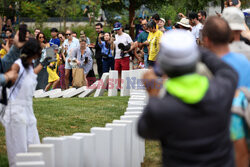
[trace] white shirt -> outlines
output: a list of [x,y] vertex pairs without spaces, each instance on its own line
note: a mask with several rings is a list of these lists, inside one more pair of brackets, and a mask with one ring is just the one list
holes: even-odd
[[[121,51],[118,47],[119,44],[122,43],[126,46],[127,45],[132,43],[133,42],[131,38],[128,34],[124,33],[121,34],[123,35],[120,35],[116,34],[115,37],[116,40],[114,42],[116,51],[115,49],[115,51],[116,55],[115,53],[115,59],[121,59],[121,55],[120,57]],[[128,52],[124,57],[128,57],[129,56]]]
[[200,30],[204,29],[203,28],[203,25],[200,23],[198,24],[197,25],[192,27],[192,34],[196,37],[194,38],[199,39]]
[[71,38],[73,38],[71,43],[69,45],[68,39],[65,40],[63,44],[64,49],[66,45],[68,47],[67,52],[67,54],[70,56],[68,57],[73,57],[71,54],[71,52],[74,52],[72,51],[80,47],[80,44],[78,39],[74,37]]

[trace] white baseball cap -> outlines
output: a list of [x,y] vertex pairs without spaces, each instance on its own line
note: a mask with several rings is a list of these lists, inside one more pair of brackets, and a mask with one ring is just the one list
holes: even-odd
[[160,18],[160,20],[162,20],[165,24],[166,22],[164,18]]
[[245,28],[245,20],[243,12],[239,9],[235,7],[229,7],[225,8],[222,14],[222,16],[228,23],[232,31],[233,30],[243,30],[244,32]]
[[191,25],[189,23],[189,19],[185,18],[182,18],[179,23],[178,21],[177,24],[184,26],[184,27],[191,28]]

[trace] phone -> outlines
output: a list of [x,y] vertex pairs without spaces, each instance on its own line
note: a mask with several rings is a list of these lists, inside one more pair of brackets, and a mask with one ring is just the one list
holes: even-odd
[[237,0],[232,0],[232,2],[234,6],[238,5],[239,1]]
[[26,41],[27,27],[27,25],[25,24],[21,24],[19,27],[19,41],[22,42]]

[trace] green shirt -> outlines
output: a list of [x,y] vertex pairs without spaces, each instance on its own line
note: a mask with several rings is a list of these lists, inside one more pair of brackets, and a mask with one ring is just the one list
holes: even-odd
[[[145,31],[144,31],[140,33],[138,37],[138,40],[136,40],[140,43],[143,43],[147,40],[149,33]],[[143,48],[144,53],[148,53],[148,49],[147,46],[144,46],[144,50]]]

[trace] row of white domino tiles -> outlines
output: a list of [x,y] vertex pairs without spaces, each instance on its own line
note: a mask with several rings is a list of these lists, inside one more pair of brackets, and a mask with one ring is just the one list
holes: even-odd
[[[44,92],[43,90],[39,90],[35,91],[34,96],[36,98],[43,98],[47,97],[52,98],[58,98],[62,97],[65,98],[69,98],[78,96],[79,98],[83,98],[89,96],[93,93],[95,92],[94,97],[104,96],[103,95],[104,93],[108,83],[110,83],[108,87],[108,96],[117,96],[118,92],[117,93],[118,79],[118,71],[112,70],[108,73],[104,73],[102,76],[101,80],[96,81],[94,84],[89,87],[84,86],[80,88],[71,88],[63,91],[60,89],[55,89],[50,91]],[[131,91],[141,89],[143,89],[143,85],[141,81],[141,80],[143,73],[145,73],[146,69],[137,69],[139,70],[134,70],[122,71],[122,75],[121,96],[129,96]]]
[[27,153],[20,153],[16,155],[16,167],[89,167],[140,167],[145,155],[145,143],[144,139],[140,138],[137,133],[137,121],[147,102],[148,98],[145,90],[132,90],[130,93],[130,97],[126,111],[123,116],[120,117],[120,120],[115,120],[111,123],[107,123],[105,127],[95,127],[91,128],[90,133],[76,133],[71,136],[51,137],[44,137],[41,144],[29,145]]

